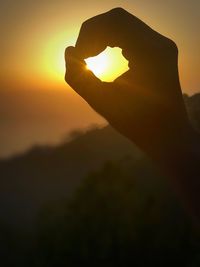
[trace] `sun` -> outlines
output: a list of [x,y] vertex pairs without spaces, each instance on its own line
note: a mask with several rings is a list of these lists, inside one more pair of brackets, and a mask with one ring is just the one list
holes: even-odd
[[[71,45],[75,47],[76,39],[76,35],[73,30],[70,34],[68,33],[69,37],[66,42],[66,31],[51,37],[48,42],[44,42],[45,44],[43,48],[39,54],[40,58],[38,60],[39,64],[40,72],[44,74],[45,79],[45,85],[47,80],[50,87],[53,84],[58,84],[63,86],[64,82],[65,68],[64,52],[66,47]],[[91,70],[97,77],[103,81],[107,82],[111,82],[115,80],[119,76],[128,70],[128,61],[124,58],[122,54],[122,50],[118,47],[112,48],[108,47],[102,52],[96,56],[85,59],[86,65],[86,69]]]
[[124,58],[122,54],[122,50],[118,47],[113,48],[109,47],[108,46],[105,50],[98,55],[94,57],[92,57],[85,59],[86,64],[86,68],[92,71],[95,75],[96,76],[103,81],[110,82],[114,81],[115,79],[125,72],[129,70],[128,63],[128,61]]
[[97,76],[99,76],[106,72],[109,66],[109,60],[108,55],[104,52],[102,52],[102,53],[95,57],[92,57],[85,60],[87,65],[86,64],[86,68],[92,71]]
[[45,84],[49,83],[48,84],[49,87],[53,84],[60,85],[64,85],[65,65],[64,52],[67,46],[75,46],[77,36],[76,36],[74,28],[73,30],[72,28],[71,32],[62,31],[59,33],[51,33],[49,39],[45,41],[45,38],[43,41],[43,45],[40,49],[38,48],[39,53],[38,64],[41,73],[43,73],[43,76],[45,80]]

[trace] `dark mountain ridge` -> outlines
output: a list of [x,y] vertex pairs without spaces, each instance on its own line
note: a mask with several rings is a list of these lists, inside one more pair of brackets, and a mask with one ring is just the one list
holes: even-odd
[[[134,160],[142,157],[143,155],[139,149],[133,144],[110,127],[110,126],[100,129],[94,129],[84,133],[75,134],[74,138],[70,142],[66,142],[55,147],[35,147],[25,153],[12,158],[0,161],[0,172],[1,176],[0,181],[0,215],[1,213],[0,221],[14,225],[21,225],[29,227],[33,223],[39,209],[47,203],[56,201],[61,198],[69,197],[82,180],[89,172],[99,169],[108,161],[117,161],[128,157]],[[195,128],[200,129],[200,93],[190,97],[184,96],[185,102],[192,122]]]

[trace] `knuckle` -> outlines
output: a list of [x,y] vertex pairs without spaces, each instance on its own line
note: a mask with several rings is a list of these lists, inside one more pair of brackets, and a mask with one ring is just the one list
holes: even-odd
[[74,47],[70,46],[66,48],[65,51],[65,59],[67,60],[71,55],[74,49]]
[[95,18],[96,17],[91,17],[93,18],[90,18],[84,21],[81,26],[81,30],[79,30],[83,33],[87,32],[90,28],[94,22]]
[[86,29],[88,24],[88,20],[87,20],[83,22],[81,26],[81,30],[82,30]]
[[65,51],[64,56],[65,54],[65,60],[69,59],[68,58],[69,50],[69,48],[66,48]]
[[173,41],[171,41],[172,43],[172,48],[177,55],[178,53],[178,48],[177,44]]
[[65,74],[65,78],[64,76],[66,82],[71,86],[73,83],[73,77],[70,72],[69,69],[70,68],[66,68]]
[[110,12],[114,14],[121,15],[119,14],[124,14],[126,12],[123,8],[119,7],[115,7],[117,8],[112,9]]
[[177,45],[173,40],[169,39],[168,40],[168,44],[169,48],[173,53],[178,54],[178,46]]
[[162,43],[161,41],[161,46],[165,51],[166,52],[165,55],[170,56],[168,57],[172,58],[170,57],[175,58],[173,57],[177,58],[178,54],[178,48],[176,44],[172,39],[165,37],[164,36]]
[[67,83],[71,83],[70,82],[69,76],[66,70],[65,76],[65,80]]

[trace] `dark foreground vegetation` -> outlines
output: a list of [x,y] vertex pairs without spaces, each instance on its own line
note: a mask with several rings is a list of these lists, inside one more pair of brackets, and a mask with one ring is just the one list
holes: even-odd
[[[200,234],[195,227],[171,188],[166,177],[159,172],[149,159],[144,156],[136,147],[109,127],[101,129],[93,129],[85,133],[74,133],[72,141],[56,147],[36,147],[24,154],[7,160],[0,160],[1,185],[0,190],[0,266],[38,267],[89,266],[180,266],[195,267],[200,266]],[[184,96],[193,125],[200,130],[200,94],[192,97]]]

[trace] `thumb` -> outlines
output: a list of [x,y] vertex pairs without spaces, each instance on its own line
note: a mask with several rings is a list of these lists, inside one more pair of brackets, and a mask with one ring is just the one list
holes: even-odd
[[81,96],[91,105],[93,106],[93,105],[96,101],[100,101],[100,100],[103,96],[103,92],[102,88],[101,88],[103,84],[91,71],[87,69],[85,61],[81,58],[75,47],[70,46],[65,51],[66,70],[65,79],[68,84]]

